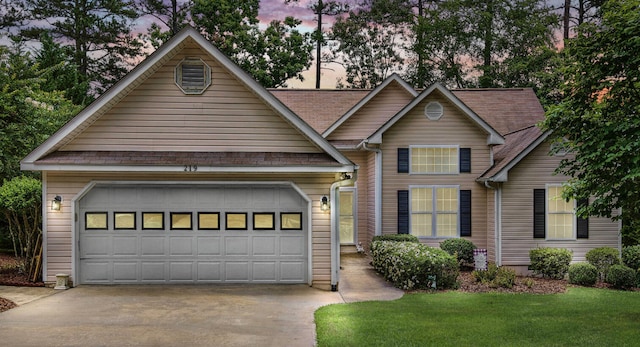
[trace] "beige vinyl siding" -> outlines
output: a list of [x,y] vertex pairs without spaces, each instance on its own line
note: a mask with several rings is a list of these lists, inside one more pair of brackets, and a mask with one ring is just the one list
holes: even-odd
[[[82,133],[61,149],[65,151],[85,150],[94,151],[204,151],[283,152],[314,153],[321,151],[303,135],[272,110],[269,106],[202,50],[191,46],[175,56],[131,92]],[[212,85],[201,95],[186,95],[175,85],[174,69],[184,57],[200,57],[212,68]]]
[[567,248],[573,252],[573,261],[584,261],[586,252],[593,248],[605,246],[619,248],[619,224],[604,218],[589,217],[589,238],[563,241],[551,241],[533,238],[533,189],[545,189],[547,184],[560,184],[566,182],[566,177],[552,174],[562,158],[549,156],[549,144],[545,142],[533,151],[514,168],[509,172],[508,181],[503,184],[502,202],[503,206],[502,221],[502,265],[522,266],[530,264],[529,250],[538,247]]
[[368,215],[367,216],[367,237],[365,241],[363,241],[363,245],[367,250],[370,242],[375,235],[376,230],[375,229],[376,222],[375,199],[376,169],[375,160],[376,155],[374,152],[370,152],[367,157],[367,164],[366,162],[368,168],[367,173],[368,173],[367,198]]
[[496,262],[496,244],[495,235],[496,237],[495,228],[495,194],[498,192],[495,190],[486,190],[486,199],[487,221],[486,227],[487,233],[486,238],[486,248],[488,253],[488,257],[489,261]]
[[[472,190],[472,236],[470,240],[479,248],[487,248],[487,195],[486,188],[474,180],[490,166],[490,151],[486,143],[487,135],[483,130],[464,115],[450,102],[438,93],[434,93],[416,106],[384,134],[382,147],[383,151],[383,209],[382,233],[387,234],[397,233],[397,190],[408,190],[410,185],[459,185],[460,190]],[[407,148],[412,145],[457,145],[461,148],[471,148],[471,173],[436,175],[429,175],[397,173],[397,148]],[[444,116],[438,121],[429,121],[424,114],[424,106],[431,101],[438,101],[444,106]],[[439,238],[424,238],[422,241],[432,246],[438,246],[443,239]]]
[[371,135],[413,99],[412,95],[396,82],[393,82],[375,96],[365,105],[355,113],[339,127],[326,138],[330,140],[341,140],[364,139]]
[[312,201],[312,247],[310,251],[312,255],[312,282],[314,287],[325,289],[330,289],[331,271],[330,214],[320,210],[320,200],[322,196],[327,195],[335,178],[333,174],[279,174],[275,175],[263,174],[236,174],[232,176],[200,174],[157,174],[151,175],[143,173],[87,173],[71,172],[67,173],[50,172],[46,173],[46,197],[48,202],[55,196],[60,194],[63,198],[63,206],[61,212],[54,212],[45,207],[47,221],[46,230],[46,246],[47,252],[45,281],[50,282],[55,281],[55,273],[72,273],[72,226],[71,203],[78,193],[92,181],[138,181],[145,182],[149,181],[192,182],[221,182],[242,181],[261,182],[276,181],[280,182],[289,181],[294,182]]

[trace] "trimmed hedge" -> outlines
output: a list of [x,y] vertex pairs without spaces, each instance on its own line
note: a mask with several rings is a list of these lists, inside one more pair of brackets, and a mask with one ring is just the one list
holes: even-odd
[[594,286],[598,279],[598,272],[597,268],[593,264],[582,262],[578,263],[571,264],[568,271],[569,279],[569,283],[585,286]]
[[609,267],[606,277],[606,282],[610,284],[615,288],[620,289],[629,289],[637,285],[636,272],[635,270],[626,266],[620,264],[616,264]]
[[542,248],[532,249],[529,253],[531,264],[530,268],[534,273],[539,274],[545,277],[560,279],[564,278],[564,277],[567,272],[572,258],[572,254],[568,249],[554,248],[548,248],[544,247]]
[[448,253],[457,257],[460,266],[471,265],[474,263],[474,250],[477,247],[472,242],[466,239],[456,238],[451,239],[447,239],[440,243],[440,248]]
[[415,236],[410,234],[384,234],[386,235],[382,235],[374,236],[372,240],[373,241],[387,241],[402,242],[406,242],[419,243],[419,239]]
[[459,271],[456,258],[442,250],[424,245],[420,243],[387,241],[373,241],[371,245],[372,266],[396,287],[404,289],[426,289],[433,288],[434,280],[437,290],[456,287]]
[[625,265],[633,269],[640,269],[640,245],[636,245],[634,246],[628,246],[623,248],[622,253],[622,260]]
[[618,265],[622,263],[620,258],[619,251],[613,248],[609,247],[598,247],[600,248],[595,248],[587,252],[585,256],[587,261],[591,264],[595,266],[598,270],[601,280],[604,280],[608,273],[609,268],[613,265]]

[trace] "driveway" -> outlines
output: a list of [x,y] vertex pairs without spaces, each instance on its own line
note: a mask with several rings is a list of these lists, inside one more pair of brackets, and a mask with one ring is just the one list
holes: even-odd
[[313,346],[315,342],[315,326],[312,313],[321,306],[344,301],[339,293],[318,290],[304,285],[227,285],[205,286],[190,285],[154,286],[85,286],[61,292],[18,307],[0,314],[0,344],[7,346]]

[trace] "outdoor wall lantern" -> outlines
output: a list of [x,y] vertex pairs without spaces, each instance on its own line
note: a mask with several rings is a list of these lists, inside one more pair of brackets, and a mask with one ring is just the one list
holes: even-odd
[[329,201],[327,196],[323,196],[321,199],[321,204],[320,206],[322,211],[329,211],[330,207],[329,205]]
[[56,211],[60,211],[61,207],[62,199],[62,197],[58,195],[56,196],[55,196],[51,203],[51,210]]

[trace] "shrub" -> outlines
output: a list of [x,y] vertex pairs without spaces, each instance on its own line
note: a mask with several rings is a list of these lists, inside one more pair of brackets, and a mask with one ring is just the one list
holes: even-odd
[[515,270],[509,268],[496,266],[494,263],[489,263],[487,270],[474,270],[472,273],[477,282],[480,282],[488,285],[493,288],[501,287],[508,288],[512,288],[515,283],[516,275]]
[[419,239],[415,236],[410,234],[385,234],[387,235],[382,235],[374,236],[372,240],[373,241],[389,241],[404,242],[408,242],[419,243]]
[[613,265],[620,264],[621,262],[618,250],[610,247],[600,247],[591,250],[586,253],[586,260],[597,268],[601,280],[604,280],[608,272],[609,267]]
[[597,268],[593,264],[583,262],[571,264],[568,271],[569,279],[569,283],[585,286],[593,286],[597,282],[598,276],[598,272]]
[[440,243],[440,248],[450,254],[457,256],[458,261],[460,266],[470,265],[474,263],[474,250],[476,247],[472,242],[466,239],[456,238],[448,239]]
[[397,287],[404,289],[425,289],[432,288],[435,279],[435,285],[438,289],[451,288],[456,285],[459,272],[458,265],[455,257],[439,249],[430,247],[419,243],[407,242],[373,241],[371,245],[373,264],[374,268]]
[[552,248],[536,248],[538,249],[533,249],[529,252],[531,264],[530,268],[534,273],[539,274],[545,277],[560,279],[567,273],[572,257],[572,253],[568,249]]
[[626,266],[619,264],[615,264],[609,267],[606,277],[606,282],[610,284],[615,288],[620,289],[628,289],[636,286],[636,271]]
[[633,269],[640,269],[640,245],[636,245],[634,246],[628,246],[623,248],[622,253],[622,260],[625,265]]

